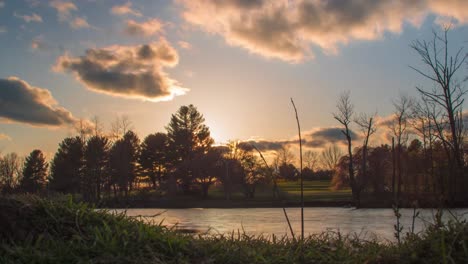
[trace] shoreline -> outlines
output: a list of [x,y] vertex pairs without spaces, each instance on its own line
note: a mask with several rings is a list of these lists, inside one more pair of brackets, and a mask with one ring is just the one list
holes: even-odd
[[[118,201],[110,203],[102,203],[96,206],[99,208],[118,209],[158,208],[156,209],[188,209],[195,208],[218,209],[229,209],[252,208],[300,208],[300,202],[277,201],[273,202],[269,201],[236,201],[214,200],[201,200],[197,201],[175,200],[173,201]],[[352,208],[359,209],[391,209],[393,206],[392,202],[384,201],[362,201],[360,207],[356,208],[351,201],[312,201],[308,202],[304,202],[304,208],[325,207]],[[454,203],[453,206],[434,206],[434,204],[428,203],[421,203],[416,208],[419,209],[433,209],[442,208],[447,209],[468,208],[468,204],[464,202]],[[411,205],[411,203],[403,203],[400,208],[412,209],[416,207]]]

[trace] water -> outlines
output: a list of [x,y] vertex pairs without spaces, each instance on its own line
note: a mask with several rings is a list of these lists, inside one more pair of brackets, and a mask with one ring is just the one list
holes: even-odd
[[[126,209],[127,216],[145,216],[144,220],[149,222],[160,223],[169,227],[191,230],[201,233],[216,234],[230,234],[234,231],[251,235],[261,235],[269,237],[273,234],[277,236],[291,236],[282,208],[211,209],[194,208],[190,209]],[[344,234],[354,233],[365,239],[376,238],[381,241],[394,241],[394,225],[396,221],[392,209],[366,209],[334,208],[304,208],[305,234],[317,234],[326,231],[339,231]],[[436,210],[430,209],[420,209],[420,214],[415,223],[415,232],[421,232],[429,223],[433,223]],[[300,235],[300,208],[288,208],[287,212],[296,235]],[[409,231],[412,225],[413,209],[401,209],[403,232]],[[468,209],[454,209],[449,211],[461,219],[468,219]],[[445,221],[453,217],[447,210],[444,214]],[[125,210],[115,210],[120,213]]]

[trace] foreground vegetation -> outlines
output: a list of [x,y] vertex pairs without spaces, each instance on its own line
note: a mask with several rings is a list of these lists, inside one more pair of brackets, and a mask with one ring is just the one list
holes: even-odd
[[287,238],[269,237],[252,237],[238,232],[223,236],[197,236],[182,234],[159,225],[148,225],[137,219],[127,217],[122,214],[111,214],[102,210],[95,210],[84,204],[73,203],[72,200],[59,202],[24,196],[13,198],[0,198],[0,263],[7,263],[397,263],[464,263],[468,258],[468,224],[461,222],[439,223],[429,227],[423,234],[407,235],[400,244],[361,240],[356,236],[329,232],[305,238],[303,246],[303,254],[301,254],[301,243]]

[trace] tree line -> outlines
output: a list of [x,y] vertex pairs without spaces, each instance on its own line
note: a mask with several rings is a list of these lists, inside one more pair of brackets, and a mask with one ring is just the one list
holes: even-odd
[[[346,146],[344,154],[338,145],[329,145],[320,152],[308,151],[304,152],[302,176],[296,167],[298,163],[288,146],[282,146],[276,150],[270,166],[262,162],[254,146],[248,142],[232,141],[223,146],[215,146],[203,116],[194,105],[182,106],[172,115],[165,132],[152,133],[141,140],[131,128],[131,122],[125,118],[119,119],[112,124],[111,133],[104,134],[97,117],[94,121],[94,132],[81,127],[79,135],[66,138],[61,142],[55,155],[49,164],[40,150],[35,150],[24,160],[13,152],[0,157],[0,187],[3,192],[53,192],[81,194],[84,200],[97,203],[103,198],[127,198],[133,190],[145,188],[157,191],[162,195],[195,194],[206,197],[211,186],[216,184],[221,186],[226,199],[230,199],[233,193],[240,191],[248,198],[253,198],[259,185],[273,186],[273,198],[278,179],[295,181],[300,178],[311,180],[331,180],[331,187],[335,189],[350,188],[354,202],[358,207],[363,196],[398,201],[428,200],[449,203],[468,201],[466,171],[468,150],[465,138],[466,130],[463,117],[463,107],[465,91],[463,84],[466,79],[457,75],[468,57],[460,50],[454,55],[450,55],[446,28],[442,35],[435,34],[431,41],[416,41],[411,45],[428,69],[413,69],[434,84],[432,89],[417,88],[420,95],[419,99],[402,96],[393,101],[394,112],[391,118],[385,125],[376,123],[376,114],[356,114],[348,91],[339,97],[333,118],[341,125],[343,137]],[[382,125],[390,130],[391,143],[374,146],[369,144]],[[355,134],[359,135],[357,144]]]

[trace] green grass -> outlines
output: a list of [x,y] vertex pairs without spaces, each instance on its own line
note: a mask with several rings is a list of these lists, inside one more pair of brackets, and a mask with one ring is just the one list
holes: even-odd
[[404,238],[401,245],[389,243],[384,244],[373,241],[363,241],[355,236],[329,232],[306,238],[303,245],[303,253],[301,256],[301,243],[289,239],[273,237],[268,238],[248,236],[240,232],[222,236],[193,236],[179,233],[161,226],[145,224],[137,219],[127,217],[122,214],[113,215],[103,210],[96,210],[85,205],[71,202],[55,202],[34,197],[20,197],[12,198],[2,197],[0,201],[0,263],[465,263],[468,258],[468,225],[464,222],[453,222],[438,226],[432,226],[421,235],[409,235]]
[[[314,181],[304,181],[304,199],[306,202],[321,201],[351,201],[351,190],[349,189],[335,191],[330,189],[330,181],[326,180],[318,180]],[[293,201],[298,201],[300,198],[300,181],[282,181],[278,183],[280,189],[285,195],[286,199]]]
[[[314,181],[304,181],[304,200],[308,202],[321,201],[351,201],[351,190],[349,189],[335,191],[330,189],[330,181],[326,180],[318,180]],[[300,200],[300,185],[299,181],[279,181],[278,184],[279,190],[284,200],[292,202],[296,202]],[[272,186],[268,185],[258,185],[255,195],[255,200],[271,200],[273,196],[272,193]],[[224,199],[224,192],[222,186],[215,186],[210,189],[209,196],[212,199]],[[246,199],[243,193],[239,191],[232,192],[232,199]]]

